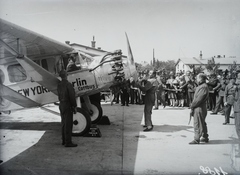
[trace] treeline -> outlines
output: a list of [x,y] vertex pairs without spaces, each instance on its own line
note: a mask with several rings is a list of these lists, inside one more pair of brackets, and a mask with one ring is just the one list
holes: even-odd
[[150,62],[152,63],[149,64],[145,64],[143,65],[138,63],[134,63],[136,64],[137,71],[139,72],[147,70],[157,70],[162,71],[164,68],[167,74],[168,73],[172,71],[173,72],[175,72],[175,66],[176,62],[174,60],[162,61],[157,60],[155,61],[156,60]]

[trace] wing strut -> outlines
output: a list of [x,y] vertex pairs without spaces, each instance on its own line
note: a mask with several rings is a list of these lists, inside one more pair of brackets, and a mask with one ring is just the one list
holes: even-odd
[[37,64],[30,59],[26,56],[22,54],[21,54],[14,49],[8,45],[1,39],[0,40],[0,44],[4,45],[2,46],[4,47],[15,56],[16,56],[17,59],[16,59],[26,71],[35,82],[37,82],[55,94],[57,94],[57,85],[59,81],[59,79],[55,76]]
[[8,87],[4,85],[0,84],[0,88],[1,90],[0,95],[4,98],[23,107],[27,108],[32,107],[36,107],[41,105],[32,100],[22,95]]

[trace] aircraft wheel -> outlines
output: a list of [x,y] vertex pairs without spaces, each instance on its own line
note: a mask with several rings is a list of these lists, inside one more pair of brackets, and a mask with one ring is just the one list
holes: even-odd
[[102,108],[100,104],[94,101],[91,101],[90,113],[91,113],[90,115],[92,123],[95,124],[99,122],[101,120],[102,116]]
[[72,135],[75,136],[82,136],[88,132],[90,128],[91,124],[91,119],[89,115],[85,110],[81,108],[77,108],[77,113],[75,114],[73,114],[73,124]]

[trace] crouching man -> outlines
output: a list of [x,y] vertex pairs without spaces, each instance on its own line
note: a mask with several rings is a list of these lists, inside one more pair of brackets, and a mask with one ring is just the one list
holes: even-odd
[[[193,116],[194,120],[194,140],[188,144],[199,144],[200,140],[202,142],[206,142],[206,144],[209,140],[208,135],[207,125],[205,121],[207,114],[207,100],[209,95],[209,91],[208,86],[206,83],[207,76],[205,74],[201,73],[197,75],[197,80],[198,86],[195,91],[194,96],[192,103],[190,107],[191,109],[191,115]],[[204,137],[201,139],[199,138]]]

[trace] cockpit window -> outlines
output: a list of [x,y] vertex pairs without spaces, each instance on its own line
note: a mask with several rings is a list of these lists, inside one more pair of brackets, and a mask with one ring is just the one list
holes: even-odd
[[7,71],[8,69],[9,81],[13,83],[16,82],[20,82],[26,80],[27,78],[26,72],[20,64],[14,64],[16,65],[12,65],[8,66]]

